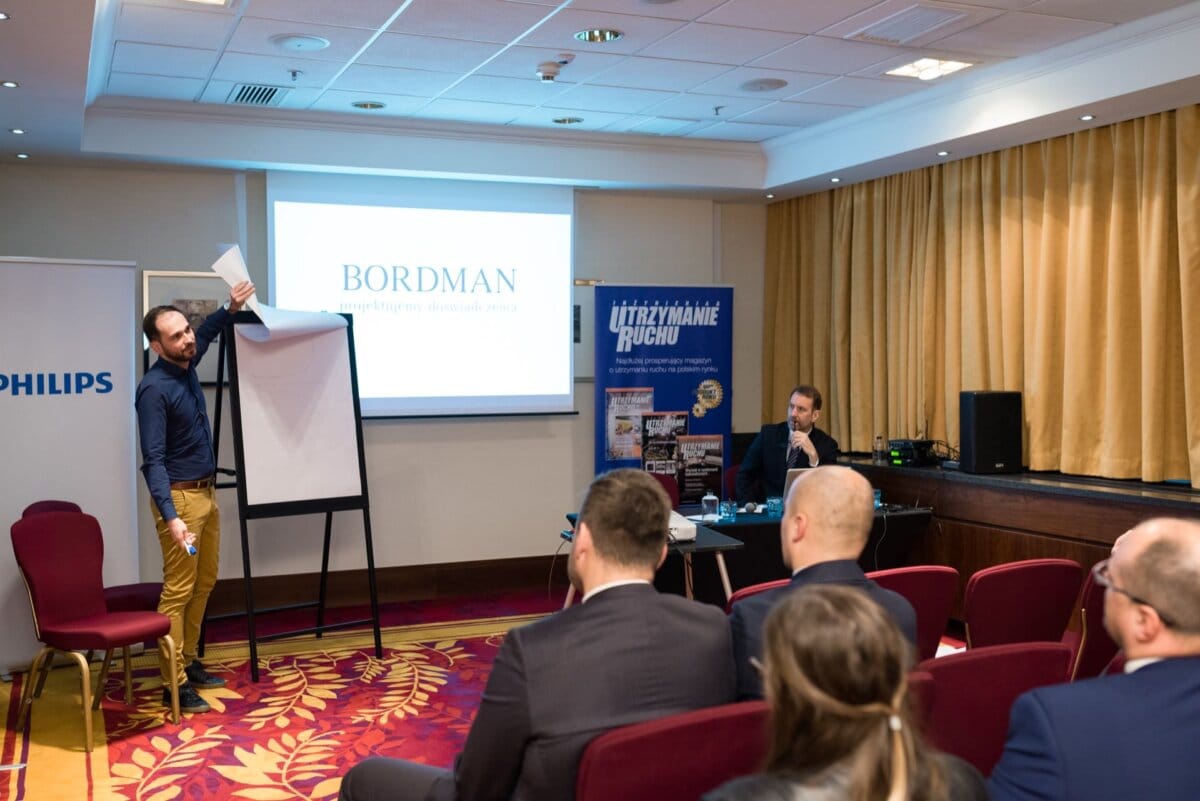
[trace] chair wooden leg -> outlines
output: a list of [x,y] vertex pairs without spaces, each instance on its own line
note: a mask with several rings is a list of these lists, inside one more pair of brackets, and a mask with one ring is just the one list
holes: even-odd
[[85,748],[89,754],[93,749],[92,726],[92,707],[90,667],[83,654],[71,650],[68,654],[76,660],[81,672],[80,678],[81,682],[82,702],[84,719],[85,739]]
[[169,634],[160,638],[160,642],[170,655],[169,660],[169,685],[171,701],[171,719],[173,724],[178,724],[180,720],[179,693],[178,679],[177,675],[178,667],[175,648],[173,640]]
[[34,689],[35,684],[39,684],[37,677],[40,676],[41,663],[53,655],[54,649],[46,645],[37,655],[32,662],[24,684],[23,683],[18,718],[16,724],[16,728],[19,732],[23,727],[28,712],[35,696]]
[[[99,709],[100,704],[104,694],[105,686],[108,676],[113,655],[113,650],[109,649],[104,652],[103,661],[97,682],[96,689],[93,698],[92,709]],[[85,657],[85,660],[90,663],[91,660]]]
[[51,652],[41,666],[33,693],[33,697],[40,697],[50,670],[53,668],[54,652],[52,648]]
[[131,649],[129,645],[123,646],[124,664],[125,698],[125,704],[128,706],[132,705],[132,682]]

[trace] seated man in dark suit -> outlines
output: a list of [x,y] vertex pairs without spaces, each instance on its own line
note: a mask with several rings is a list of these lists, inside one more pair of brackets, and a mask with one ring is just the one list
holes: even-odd
[[808,385],[799,385],[790,393],[786,420],[780,423],[764,425],[749,447],[742,461],[736,480],[737,498],[741,504],[782,496],[786,474],[789,468],[804,468],[836,463],[838,448],[837,441],[815,426],[822,407],[822,396],[816,388]]
[[1011,709],[1007,744],[989,783],[993,801],[1119,801],[1150,799],[1157,801],[1193,801],[1200,798],[1200,766],[1196,745],[1200,740],[1200,522],[1162,518],[1140,524],[1122,537],[1111,558],[1095,565],[1092,576],[1105,587],[1104,626],[1127,657],[1124,673],[1033,690],[1019,697]]
[[650,582],[666,554],[670,505],[662,486],[648,473],[629,469],[603,474],[592,483],[580,511],[567,570],[574,586],[583,593],[583,602],[532,624],[511,630],[500,648],[467,740],[451,771],[395,759],[372,758],[350,769],[341,785],[341,801],[403,801],[407,799],[521,799],[529,801],[573,799],[578,765],[587,742],[609,729],[652,718],[729,702],[735,698],[729,623],[719,608],[656,592]]
[[762,678],[751,659],[761,660],[763,626],[768,612],[775,603],[795,588],[813,584],[838,584],[859,588],[886,610],[909,641],[916,643],[916,614],[910,603],[903,597],[868,580],[856,561],[867,541],[874,518],[873,490],[864,476],[846,467],[832,466],[803,474],[793,483],[786,501],[780,532],[783,561],[793,572],[790,585],[745,598],[734,605],[731,614],[738,699],[762,698]]

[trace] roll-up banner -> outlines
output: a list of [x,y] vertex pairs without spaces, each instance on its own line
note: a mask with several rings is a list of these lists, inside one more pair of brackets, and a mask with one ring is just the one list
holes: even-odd
[[722,497],[722,475],[729,448],[731,425],[732,325],[732,287],[617,285],[603,284],[595,287],[596,351],[595,365],[596,443],[595,458],[596,474],[621,467],[635,467],[658,474],[678,487],[681,503],[697,502],[709,490]]
[[[0,257],[0,441],[4,442],[0,462],[0,520],[6,532],[31,502],[47,499],[70,500],[100,521],[105,543],[103,575],[106,586],[138,581],[135,431],[133,399],[138,326],[135,317],[135,265],[129,263]],[[9,556],[0,559],[0,624],[6,635],[0,640],[0,669],[26,669],[38,649],[25,587],[8,542],[3,544]]]

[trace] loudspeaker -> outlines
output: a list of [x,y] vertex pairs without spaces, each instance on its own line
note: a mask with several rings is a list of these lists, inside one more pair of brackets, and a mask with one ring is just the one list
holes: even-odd
[[1004,391],[961,391],[960,396],[960,471],[972,473],[1016,473],[1022,471],[1022,397],[1020,392]]

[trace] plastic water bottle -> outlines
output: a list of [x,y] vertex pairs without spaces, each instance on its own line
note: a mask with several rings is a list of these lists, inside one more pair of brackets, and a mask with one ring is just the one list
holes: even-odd
[[716,495],[709,489],[701,500],[702,508],[702,513],[705,518],[715,518],[718,513],[718,505],[719,501]]
[[887,453],[885,445],[885,441],[883,435],[877,434],[874,439],[873,454],[873,464],[887,464]]

